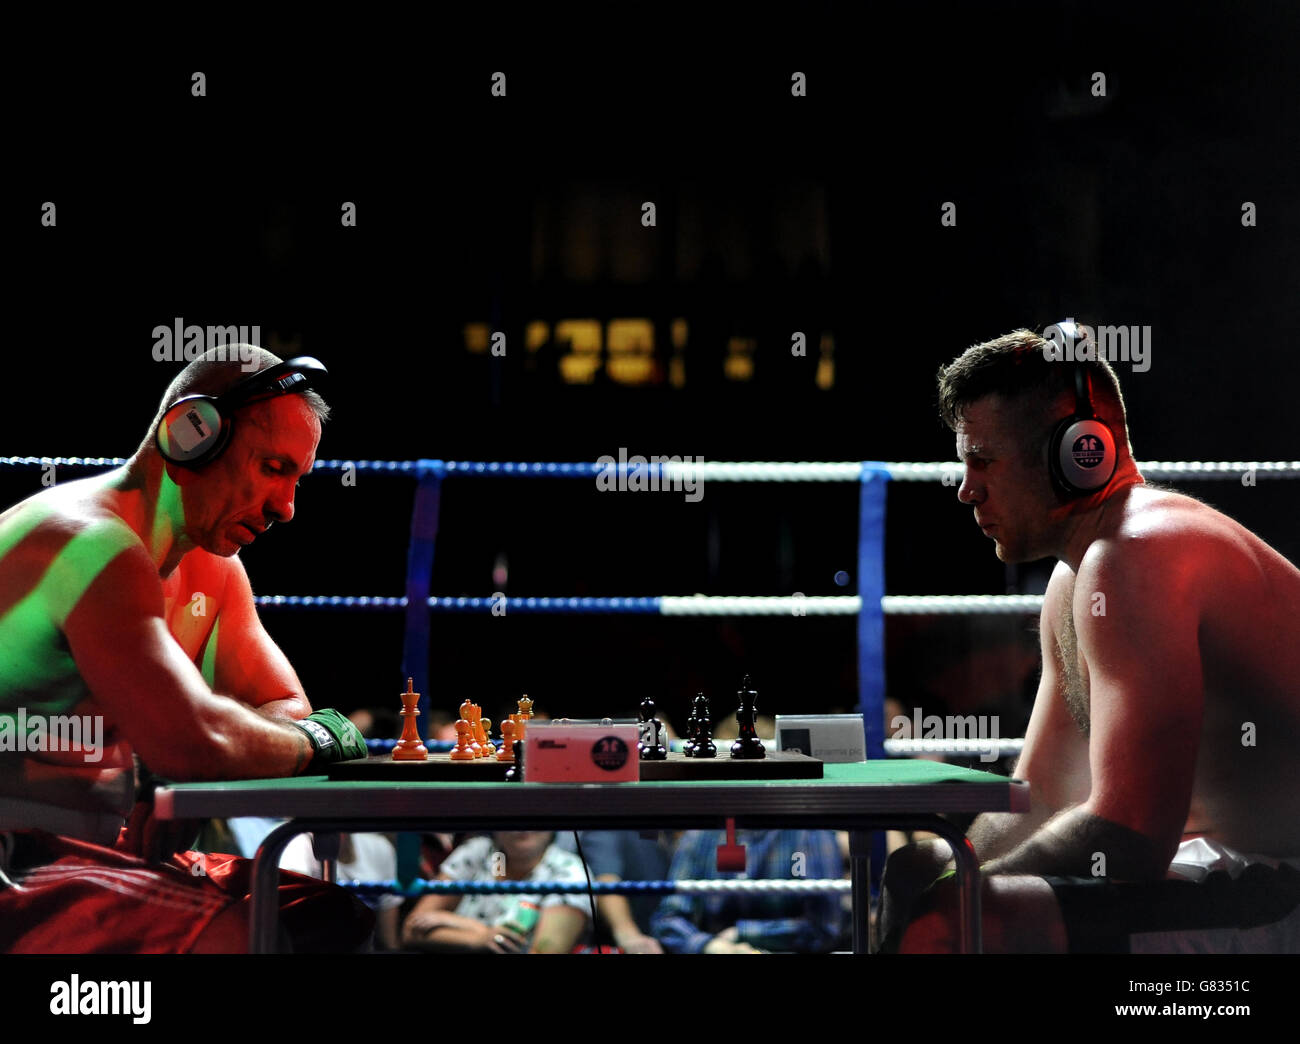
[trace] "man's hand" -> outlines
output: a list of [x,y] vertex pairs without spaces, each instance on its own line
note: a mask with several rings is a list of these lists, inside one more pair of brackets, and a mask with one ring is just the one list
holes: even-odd
[[767,951],[758,949],[747,943],[739,941],[737,928],[732,926],[715,935],[705,946],[703,952],[711,954],[730,953],[762,953]]
[[305,732],[314,750],[313,764],[328,763],[364,757],[368,754],[365,741],[355,725],[338,711],[326,708],[312,713],[302,720],[288,723]]

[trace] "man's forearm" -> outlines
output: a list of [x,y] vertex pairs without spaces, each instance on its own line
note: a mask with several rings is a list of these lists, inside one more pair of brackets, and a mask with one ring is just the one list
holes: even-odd
[[1053,817],[1031,836],[1011,851],[984,864],[982,868],[985,874],[1025,874],[1115,878],[1123,880],[1144,880],[1157,879],[1163,876],[1169,860],[1148,837],[1121,825],[1092,814],[1086,806],[1080,805]]
[[[981,864],[1008,854],[1029,838],[1051,818],[1052,811],[1040,797],[1035,787],[1030,786],[1030,810],[1024,813],[985,813],[978,816],[966,833]],[[950,859],[949,868],[955,865]]]

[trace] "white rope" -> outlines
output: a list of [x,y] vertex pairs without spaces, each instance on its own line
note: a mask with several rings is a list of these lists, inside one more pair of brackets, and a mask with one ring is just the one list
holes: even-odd
[[881,601],[885,615],[962,615],[1036,613],[1041,611],[1044,597],[1040,595],[934,595],[930,596],[884,596]]
[[1018,754],[1023,750],[1024,738],[952,739],[885,739],[884,746],[886,753],[892,756],[904,756],[922,753],[932,753],[958,755],[982,755],[995,750],[998,758]]
[[857,596],[697,596],[663,596],[660,600],[660,614],[666,616],[811,616],[856,615],[861,610],[861,598]]

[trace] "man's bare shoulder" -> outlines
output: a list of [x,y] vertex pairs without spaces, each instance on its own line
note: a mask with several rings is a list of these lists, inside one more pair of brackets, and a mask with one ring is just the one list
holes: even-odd
[[81,543],[114,543],[124,548],[133,544],[144,550],[144,546],[138,535],[96,495],[99,487],[89,479],[44,490],[14,505],[0,514],[0,546],[6,551],[18,552],[20,556],[53,557],[78,537]]
[[1261,554],[1282,559],[1273,549],[1231,517],[1194,498],[1160,488],[1138,487],[1130,490],[1114,523],[1090,546],[1080,565],[1080,577],[1090,579],[1100,570],[1113,576],[1122,572],[1138,580],[1175,582],[1185,576],[1196,575],[1200,584],[1211,574],[1235,575],[1242,581],[1261,571]]

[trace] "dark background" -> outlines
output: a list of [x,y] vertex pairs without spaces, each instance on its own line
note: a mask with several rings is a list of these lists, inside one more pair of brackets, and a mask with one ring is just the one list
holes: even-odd
[[[579,35],[515,23],[501,33],[391,26],[381,38],[319,46],[158,50],[144,60],[47,56],[15,77],[12,167],[22,184],[7,207],[9,353],[0,374],[0,455],[130,455],[178,365],[152,360],[154,325],[260,324],[265,347],[322,358],[334,376],[321,458],[567,461],[628,452],[740,460],[952,460],[953,438],[934,413],[934,371],[969,345],[1024,325],[1038,329],[1065,316],[1153,328],[1150,371],[1119,365],[1138,460],[1273,460],[1300,457],[1295,417],[1300,236],[1294,7],[1005,3],[870,13],[793,7],[763,40],[666,12],[647,14],[649,31]],[[854,594],[857,486],[708,484],[699,504],[673,493],[598,494],[590,482],[447,480],[432,591],[443,595]],[[631,714],[648,693],[680,724],[697,688],[726,709],[744,671],[754,674],[762,712],[850,710],[857,702],[853,618],[726,619],[435,616],[432,701],[447,710],[469,696],[491,713],[525,691],[552,715]],[[303,482],[296,520],[243,553],[257,594],[402,594],[413,480],[364,472],[350,488],[333,472]],[[1038,671],[1031,617],[890,618],[889,693],[929,710],[1000,711],[1005,735],[1020,734]],[[896,482],[889,493],[889,594],[1041,592],[1047,567],[1003,568],[949,487]],[[398,705],[402,631],[400,613],[263,612],[318,706]],[[592,384],[565,384],[556,343],[525,349],[526,323],[623,317],[654,323],[653,381],[633,386],[611,380],[602,357]],[[1295,483],[1185,485],[1300,562]],[[508,335],[504,359],[467,351],[464,324],[484,322]],[[0,504],[39,490],[39,470],[0,467]],[[753,341],[752,378],[725,377],[729,338]],[[833,384],[816,384],[822,338],[833,340]],[[808,74],[808,98],[789,97],[791,71]],[[488,97],[493,71],[507,72],[507,99]],[[808,357],[790,355],[791,330],[808,334]],[[358,227],[340,227],[341,202],[357,203]],[[189,96],[193,70],[207,73],[208,97]],[[656,202],[658,227],[640,226],[641,201]],[[57,228],[39,226],[43,201],[57,202]],[[940,227],[943,202],[957,203],[957,227]],[[1258,227],[1241,226],[1245,200],[1258,206]],[[1106,73],[1106,98],[1090,94],[1092,72]],[[680,317],[689,331],[679,352],[669,331]]]

